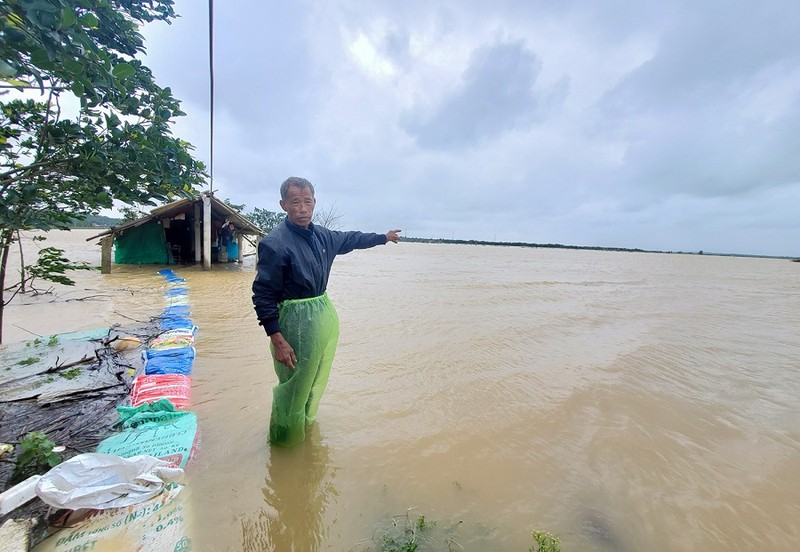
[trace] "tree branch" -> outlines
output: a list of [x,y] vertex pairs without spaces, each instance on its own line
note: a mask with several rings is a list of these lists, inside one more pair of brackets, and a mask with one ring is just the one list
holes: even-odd
[[0,189],[0,193],[4,192],[11,184],[30,176],[28,174],[12,177],[13,174],[56,165],[77,159],[79,158],[77,156],[73,158],[61,159],[52,159],[30,164],[23,167],[19,167],[11,170],[4,173],[0,174],[0,179],[3,183]]
[[96,358],[87,355],[80,359],[69,363],[58,365],[58,359],[56,360],[56,364],[52,367],[44,371],[43,373],[51,373],[65,368],[69,368],[78,365],[84,364],[88,362],[92,361]]

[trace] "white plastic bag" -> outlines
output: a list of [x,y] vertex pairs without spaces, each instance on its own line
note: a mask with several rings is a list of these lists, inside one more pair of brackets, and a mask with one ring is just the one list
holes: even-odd
[[151,456],[142,455],[125,458],[110,454],[86,453],[74,457],[55,467],[41,477],[36,486],[36,494],[48,505],[60,508],[75,509],[85,508],[96,509],[118,508],[142,502],[160,493],[165,484],[180,479],[183,474],[183,469],[169,467],[169,463]]

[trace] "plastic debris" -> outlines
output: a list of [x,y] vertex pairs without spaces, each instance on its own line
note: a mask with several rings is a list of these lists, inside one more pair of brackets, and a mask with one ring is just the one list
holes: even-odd
[[17,484],[0,494],[0,517],[25,504],[36,497],[35,487],[41,476],[39,475],[34,475]]
[[178,481],[183,475],[183,469],[171,467],[168,462],[146,455],[124,458],[109,454],[87,453],[73,457],[55,467],[41,477],[35,487],[36,493],[44,502],[53,507],[73,509],[87,508],[96,509],[116,508],[136,504],[149,499],[160,493],[166,483]]

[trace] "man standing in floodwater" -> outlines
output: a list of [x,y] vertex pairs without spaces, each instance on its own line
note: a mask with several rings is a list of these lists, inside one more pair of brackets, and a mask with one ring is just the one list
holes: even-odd
[[290,176],[280,187],[280,205],[287,217],[261,240],[258,246],[257,273],[252,287],[254,307],[258,318],[270,339],[274,367],[279,380],[273,391],[273,402],[269,434],[270,443],[282,446],[295,446],[304,440],[306,427],[315,420],[320,399],[326,387],[339,336],[339,318],[325,291],[335,256],[352,251],[400,241],[399,230],[391,230],[385,234],[333,231],[311,223],[316,202],[313,185],[306,179]]

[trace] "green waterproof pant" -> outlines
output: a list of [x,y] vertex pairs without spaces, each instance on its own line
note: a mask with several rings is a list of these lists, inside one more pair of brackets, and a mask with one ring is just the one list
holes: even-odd
[[273,389],[273,400],[269,436],[270,442],[276,445],[290,447],[301,443],[305,438],[306,427],[315,420],[320,400],[327,384],[339,336],[339,321],[336,310],[326,294],[314,298],[283,301],[279,306],[279,321],[282,335],[292,347],[297,358],[294,370],[275,360],[275,348],[271,346],[274,366],[279,382]]

